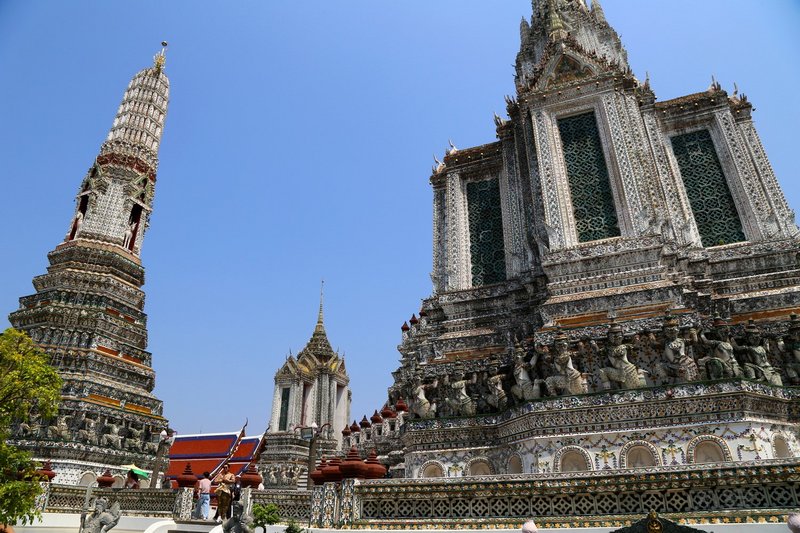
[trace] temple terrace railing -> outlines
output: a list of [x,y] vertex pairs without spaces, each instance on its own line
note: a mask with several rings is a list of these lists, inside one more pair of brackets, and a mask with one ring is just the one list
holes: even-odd
[[590,527],[617,527],[629,524],[652,510],[672,520],[685,523],[783,522],[789,510],[800,508],[800,461],[792,459],[731,464],[702,464],[609,471],[445,478],[358,481],[346,480],[339,486],[331,483],[315,488],[312,498],[312,525],[325,528],[397,529],[518,528],[527,518],[535,517],[538,527],[562,527],[567,523]]
[[[90,508],[94,499],[98,497],[106,497],[111,505],[117,501],[124,516],[171,518],[185,520],[190,519],[194,504],[192,497],[192,489],[120,489],[72,486],[44,483],[44,492],[39,499],[38,506],[42,512],[65,513],[78,513]],[[306,521],[310,518],[311,495],[310,491],[262,490],[243,489],[241,499],[246,509],[250,509],[254,503],[275,503],[279,508],[282,519],[289,520]]]
[[251,504],[264,504],[273,503],[279,507],[281,520],[286,521],[290,519],[300,522],[306,522],[310,519],[311,499],[311,492],[304,490],[253,490],[250,495],[250,500]]

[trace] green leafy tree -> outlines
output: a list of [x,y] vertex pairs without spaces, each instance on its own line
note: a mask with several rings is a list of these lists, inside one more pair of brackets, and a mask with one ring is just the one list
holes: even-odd
[[29,454],[8,444],[11,422],[28,421],[29,414],[34,407],[42,417],[51,417],[56,414],[60,398],[61,380],[48,361],[48,356],[37,347],[25,333],[9,328],[0,335],[0,523],[4,526],[19,522],[28,523],[38,516],[35,506],[35,499],[41,492],[41,487],[37,482],[39,478]]
[[256,527],[261,527],[264,531],[266,533],[266,526],[277,524],[280,520],[279,508],[275,503],[271,503],[264,505],[255,503],[252,509],[253,521],[253,525]]

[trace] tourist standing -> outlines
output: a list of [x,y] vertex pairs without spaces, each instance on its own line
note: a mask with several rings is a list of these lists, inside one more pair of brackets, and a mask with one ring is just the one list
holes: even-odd
[[140,487],[138,476],[133,470],[129,470],[125,481],[124,488],[129,489],[139,489]]
[[215,520],[228,518],[230,513],[230,506],[232,498],[232,486],[235,482],[235,478],[234,474],[230,472],[227,463],[213,480],[217,485],[215,492],[217,499],[217,511],[215,515]]
[[209,510],[210,494],[211,486],[210,473],[206,471],[199,478],[195,485],[195,491],[197,492],[198,498],[194,514],[195,518],[204,520],[208,520]]

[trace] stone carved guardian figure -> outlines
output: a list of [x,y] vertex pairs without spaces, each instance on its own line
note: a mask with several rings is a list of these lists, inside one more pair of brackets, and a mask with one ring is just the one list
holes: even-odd
[[647,385],[644,376],[645,372],[629,361],[628,357],[630,349],[630,345],[623,343],[623,336],[622,327],[616,323],[612,323],[607,335],[606,353],[610,366],[599,369],[599,378],[604,389],[611,389],[612,381],[621,389],[639,388]]
[[790,317],[790,322],[787,334],[785,338],[778,342],[778,347],[784,358],[787,377],[792,385],[796,385],[800,384],[800,317],[793,313]]
[[549,393],[557,395],[569,395],[584,394],[588,393],[588,383],[585,375],[578,370],[574,368],[571,352],[569,348],[569,337],[559,329],[556,334],[553,347],[554,355],[553,362],[554,374],[546,378],[545,383]]
[[69,425],[64,417],[59,416],[54,420],[53,424],[47,427],[47,438],[51,440],[69,440]]
[[738,363],[734,355],[733,345],[730,338],[730,331],[727,321],[718,315],[713,318],[711,333],[715,338],[709,339],[706,331],[701,330],[700,335],[700,340],[705,346],[710,346],[712,350],[711,354],[698,360],[698,363],[705,368],[708,379],[712,380],[739,377],[743,375]]
[[467,380],[463,370],[456,370],[454,374],[455,381],[450,382],[446,375],[444,384],[449,385],[452,391],[452,396],[446,399],[448,405],[455,416],[471,416],[476,414],[476,406],[475,401],[471,398],[467,392],[467,384],[474,384],[477,380],[477,375],[473,373],[471,379]]
[[30,425],[27,422],[23,421],[15,426],[14,436],[20,438],[28,438],[33,436],[33,431]]
[[747,378],[763,381],[776,386],[782,386],[782,380],[780,375],[776,369],[772,367],[769,362],[766,348],[763,346],[761,332],[752,319],[745,328],[745,346],[739,346],[733,341],[734,352],[740,357],[739,361]]
[[231,504],[231,508],[232,516],[222,523],[222,530],[226,533],[253,533],[253,529],[250,525],[250,520],[244,514],[244,506],[242,502],[236,501]]
[[529,371],[534,368],[538,359],[538,353],[534,352],[533,359],[529,362],[525,362],[525,350],[518,341],[515,347],[515,360],[513,370],[512,370],[515,383],[512,387],[511,391],[514,398],[519,402],[529,401],[541,397],[541,386],[542,380],[538,379],[532,379]]
[[84,416],[81,426],[78,432],[78,440],[87,444],[96,445],[98,440],[96,434],[95,430],[96,424],[94,420],[90,417]]
[[668,312],[664,318],[662,329],[664,339],[663,360],[656,366],[656,371],[662,382],[683,383],[699,380],[699,372],[697,364],[692,356],[687,353],[685,340],[679,336],[679,319]]
[[110,446],[118,449],[122,449],[122,438],[119,434],[119,428],[114,422],[110,422],[106,428],[106,433],[103,434],[101,438],[101,446]]
[[81,513],[80,520],[80,528],[79,533],[106,533],[117,525],[121,516],[120,506],[117,501],[109,507],[108,500],[101,497],[94,500],[94,510],[90,513],[87,508]]
[[438,380],[436,379],[430,384],[425,384],[420,376],[416,376],[413,388],[413,402],[410,409],[419,417],[425,419],[436,417],[436,403],[431,401],[427,398],[426,391],[435,390],[438,386]]
[[125,444],[127,449],[135,451],[142,451],[142,436],[143,432],[140,428],[139,430],[132,422],[130,426],[127,430],[127,435],[125,439]]
[[507,395],[503,387],[503,382],[505,378],[504,374],[498,372],[497,368],[490,369],[491,376],[486,379],[489,389],[486,399],[486,402],[492,407],[499,411],[505,410],[508,405],[508,400]]

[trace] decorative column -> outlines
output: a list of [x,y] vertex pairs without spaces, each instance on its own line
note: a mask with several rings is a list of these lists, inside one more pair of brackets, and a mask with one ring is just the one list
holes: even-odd
[[789,207],[784,194],[778,182],[773,169],[764,150],[763,145],[751,119],[748,114],[747,119],[738,119],[737,124],[740,135],[744,140],[759,177],[767,194],[767,198],[770,204],[779,232],[775,237],[792,238],[798,234],[798,228],[796,224],[794,211]]
[[281,399],[281,392],[282,388],[281,384],[276,382],[273,397],[272,408],[270,420],[270,432],[277,432],[279,429],[280,403]]
[[[714,117],[716,127],[711,129],[711,135],[714,140],[725,147],[727,154],[721,153],[718,148],[718,155],[726,171],[726,176],[729,187],[734,199],[747,240],[760,241],[766,238],[771,233],[769,228],[771,211],[770,205],[765,196],[751,160],[737,129],[729,108],[716,111]],[[736,175],[729,175],[732,166]],[[724,159],[729,159],[730,164],[726,165]]]
[[539,189],[542,193],[544,204],[544,222],[548,238],[548,246],[551,251],[568,247],[577,243],[572,213],[572,207],[568,189],[561,182],[566,183],[566,170],[563,165],[563,156],[556,140],[550,115],[543,110],[532,111],[533,127],[539,172],[540,184],[533,190]]
[[676,163],[671,158],[672,153],[664,144],[668,141],[662,135],[656,119],[654,105],[642,109],[643,118],[648,142],[656,168],[659,183],[665,200],[664,213],[672,228],[675,240],[681,244],[700,244],[701,240],[689,203]]
[[[610,152],[614,154],[619,174],[619,183],[622,188],[614,187],[613,170],[609,167],[609,176],[612,180],[612,187],[617,193],[616,201],[618,222],[623,236],[635,236],[643,234],[647,226],[646,217],[640,216],[644,209],[644,204],[638,186],[637,181],[645,178],[643,170],[629,152],[632,147],[630,143],[630,127],[621,111],[624,97],[615,93],[611,93],[603,96],[602,100],[604,113],[611,136],[611,143],[605,147]],[[619,209],[624,205],[628,209]]]
[[463,183],[458,172],[450,172],[447,176],[447,195],[446,199],[447,223],[445,230],[447,242],[447,262],[445,278],[445,288],[450,291],[471,288],[471,277],[467,201]]
[[446,233],[445,229],[446,227],[445,202],[446,188],[437,184],[434,188],[433,213],[433,268],[431,276],[433,287],[433,293],[442,292],[445,288],[447,258]]
[[506,252],[506,258],[507,278],[515,277],[526,268],[524,215],[522,199],[522,190],[517,162],[517,157],[512,129],[501,127],[502,159],[502,167],[499,178],[503,217],[504,248]]

